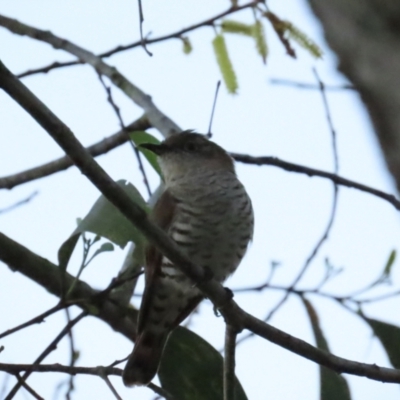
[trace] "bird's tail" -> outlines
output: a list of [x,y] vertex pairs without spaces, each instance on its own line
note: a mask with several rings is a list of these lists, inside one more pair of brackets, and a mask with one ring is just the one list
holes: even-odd
[[132,353],[129,358],[123,373],[123,381],[126,386],[142,385],[146,385],[151,382],[158,370],[165,345],[169,335],[157,333],[157,334],[147,331],[143,331],[138,338]]

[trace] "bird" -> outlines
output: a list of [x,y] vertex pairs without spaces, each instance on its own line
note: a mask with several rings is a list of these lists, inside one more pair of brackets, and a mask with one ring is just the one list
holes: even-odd
[[[218,281],[222,283],[235,271],[242,259],[253,236],[254,218],[252,203],[244,187],[237,177],[233,160],[223,148],[209,140],[207,136],[191,131],[185,131],[172,135],[159,144],[144,143],[140,146],[157,155],[165,185],[165,190],[156,203],[150,217],[153,222],[166,232],[192,262],[205,269]],[[148,385],[157,373],[165,346],[171,332],[191,313],[204,298],[203,294],[187,276],[177,268],[153,245],[149,243],[145,252],[145,286],[139,313],[135,345],[123,372],[123,381],[126,386]]]

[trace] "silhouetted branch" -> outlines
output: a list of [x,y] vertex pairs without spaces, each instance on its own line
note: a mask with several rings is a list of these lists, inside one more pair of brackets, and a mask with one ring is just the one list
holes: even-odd
[[15,203],[10,206],[6,207],[7,208],[0,209],[0,214],[4,213],[9,212],[25,204],[29,203],[32,199],[38,195],[38,192],[36,191],[34,192],[26,198]]
[[18,382],[24,388],[36,399],[39,400],[46,400],[42,397],[27,384],[17,372],[14,376],[15,376]]
[[14,328],[6,330],[5,332],[1,333],[0,334],[0,339],[5,337],[18,331],[34,324],[38,324],[44,322],[44,319],[49,316],[57,312],[66,307],[68,306],[64,303],[59,302],[57,305],[51,308],[43,313],[32,319]]
[[114,111],[120,124],[122,132],[124,132],[128,139],[128,143],[130,144],[138,163],[139,169],[142,175],[144,183],[148,193],[150,198],[152,194],[147,176],[142,162],[141,155],[139,151],[132,141],[130,140],[129,136],[129,132],[125,125],[121,114],[120,109],[115,102],[112,95],[111,87],[107,86],[101,74],[98,74],[101,83],[107,94],[107,99],[109,103]]
[[[0,189],[11,189],[16,186],[42,178],[67,169],[74,165],[71,159],[67,156],[64,156],[55,160],[37,167],[32,168],[18,173],[0,178]],[[87,151],[94,157],[104,154],[113,149],[127,142],[128,138],[125,132],[122,130],[86,148]],[[145,115],[130,124],[125,128],[129,131],[136,131],[145,130],[151,127]]]
[[[176,243],[167,236],[167,234],[149,220],[146,212],[129,198],[125,192],[116,184],[96,162],[79,142],[67,126],[60,120],[16,78],[8,70],[4,65],[0,62],[0,86],[38,122],[71,158],[81,171],[124,216],[140,230],[146,239],[153,244],[178,268],[184,272],[211,301],[224,317],[227,323],[235,327],[239,330],[246,329],[276,344],[317,363],[341,373],[349,373],[355,375],[365,376],[371,379],[388,382],[400,383],[400,370],[360,363],[344,359],[323,351],[268,324],[247,313],[234,302],[231,295],[215,279],[211,279],[203,269],[195,264],[182,253]],[[4,251],[0,244],[0,260]],[[20,256],[13,254],[13,261]],[[0,235],[0,239],[5,240],[4,235]]]
[[225,339],[224,362],[224,375],[223,380],[224,396],[223,400],[235,400],[234,392],[235,394],[235,364],[236,366],[235,356],[236,344],[237,330],[233,327],[226,323]]
[[[296,88],[303,89],[320,90],[320,86],[318,84],[310,83],[299,82],[285,79],[273,78],[269,81],[271,84],[288,86]],[[348,84],[338,85],[328,85],[324,84],[324,89],[331,91],[343,91],[350,90],[354,91],[357,89],[352,85]]]
[[[57,347],[58,342],[72,329],[72,327],[88,314],[86,311],[83,311],[75,318],[68,322],[68,323],[63,329],[57,336],[46,348],[38,357],[34,362],[33,365],[39,365],[43,359],[47,357],[47,355],[54,351]],[[31,371],[26,371],[19,382],[14,386],[4,400],[11,400],[15,395],[22,385],[23,381],[24,383],[31,373]]]
[[292,163],[273,157],[268,156],[262,157],[255,157],[253,156],[235,153],[231,153],[231,155],[235,160],[239,162],[261,166],[262,165],[270,165],[292,172],[304,174],[310,177],[314,177],[315,176],[328,179],[337,184],[343,186],[356,189],[373,195],[383,199],[390,203],[398,210],[400,210],[400,201],[395,196],[345,178],[339,176],[332,173]]
[[[60,373],[65,373],[71,375],[76,375],[80,374],[85,375],[89,375],[102,377],[107,376],[117,376],[121,377],[123,370],[119,368],[98,366],[99,367],[80,367],[74,366],[74,367],[58,364],[44,364],[40,365],[26,364],[14,364],[0,363],[0,370],[14,375],[24,372],[34,372],[43,373],[47,372]],[[147,386],[156,393],[168,400],[174,400],[172,396],[167,391],[152,383]]]
[[57,37],[49,31],[41,30],[31,26],[21,23],[17,20],[0,15],[0,25],[6,28],[12,32],[19,35],[31,37],[33,39],[45,42],[57,49],[61,49],[74,55],[84,62],[93,67],[97,73],[107,76],[113,84],[117,87],[138,106],[144,110],[151,125],[160,131],[164,136],[168,136],[173,133],[182,131],[178,125],[159,110],[152,101],[152,98],[131,82],[115,68],[103,62],[101,58],[97,57],[89,51],[81,47],[76,45],[68,40]]

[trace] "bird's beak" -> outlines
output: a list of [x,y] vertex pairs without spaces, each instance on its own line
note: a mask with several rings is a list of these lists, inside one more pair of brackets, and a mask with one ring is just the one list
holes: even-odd
[[142,143],[144,144],[140,144],[139,147],[149,150],[156,154],[160,156],[165,153],[167,149],[168,149],[166,145],[162,143],[160,144]]

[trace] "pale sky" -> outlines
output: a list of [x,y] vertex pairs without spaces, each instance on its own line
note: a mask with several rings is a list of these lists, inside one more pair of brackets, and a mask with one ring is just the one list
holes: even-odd
[[[266,67],[262,62],[249,38],[228,36],[227,44],[239,82],[239,94],[233,97],[221,86],[213,125],[214,141],[229,151],[254,155],[268,155],[322,170],[333,171],[331,139],[320,92],[269,84],[271,78],[280,78],[315,84],[312,68],[316,67],[325,84],[348,83],[336,70],[335,58],[325,44],[320,27],[303,0],[271,1],[267,5],[279,16],[290,20],[316,41],[325,52],[323,60],[316,61],[305,51],[297,47],[298,60],[290,59],[269,26],[266,32],[270,51]],[[225,285],[233,289],[260,284],[266,280],[273,260],[281,264],[272,283],[289,286],[325,229],[331,209],[333,189],[330,181],[292,173],[268,166],[259,167],[237,164],[237,170],[253,201],[256,219],[254,241],[237,272]],[[207,130],[216,81],[221,77],[210,45],[215,34],[212,28],[206,27],[189,34],[193,47],[192,54],[184,56],[180,40],[165,41],[149,47],[155,56],[149,57],[140,47],[105,60],[152,97],[158,107],[184,129]],[[392,249],[398,249],[400,226],[397,213],[389,203],[353,189],[340,188],[337,215],[329,238],[298,288],[312,288],[321,281],[326,257],[334,267],[343,267],[344,271],[324,288],[326,292],[343,295],[364,287],[379,276]],[[34,191],[40,192],[30,203],[0,216],[0,230],[38,254],[56,263],[58,249],[75,228],[76,218],[84,216],[100,194],[75,168],[0,193],[0,209],[26,197]],[[33,2],[16,0],[1,3],[0,13],[39,28],[48,30],[96,53],[138,40],[139,36],[137,5],[134,1],[111,2],[100,0],[94,2],[41,0]],[[24,83],[66,123],[84,145],[90,145],[119,130],[119,124],[95,72],[88,66],[77,66],[23,79]],[[237,375],[250,399],[319,399],[317,365],[262,339],[251,339],[240,345],[237,352]],[[380,153],[367,115],[356,93],[349,91],[328,92],[328,100],[338,139],[340,175],[391,193],[395,190]],[[0,92],[0,176],[6,176],[60,157],[63,153],[53,140],[9,97]],[[390,366],[371,330],[359,319],[330,300],[309,295],[321,318],[321,324],[333,353],[357,361]],[[0,332],[26,321],[56,304],[57,299],[19,273],[12,273],[4,264],[0,264]],[[228,8],[229,1],[165,1],[144,3],[144,33],[152,32],[152,37],[169,33],[210,17]],[[74,328],[77,349],[81,351],[78,366],[107,365],[128,355],[133,346],[129,341],[95,318],[87,318]],[[2,28],[0,32],[0,58],[15,73],[73,57],[46,44],[11,34]],[[30,363],[65,325],[64,313],[47,318],[46,323],[31,327],[0,341],[6,348],[0,355],[0,362]],[[130,146],[125,145],[96,159],[114,179],[127,179],[147,195]],[[314,340],[303,304],[292,296],[270,322],[275,326],[314,345]],[[117,249],[100,257],[83,272],[82,278],[95,288],[103,289],[118,272],[126,252]],[[220,350],[224,337],[224,320],[215,317],[210,302],[205,301],[190,327]],[[354,400],[394,399],[399,397],[397,386],[346,375]],[[282,296],[282,291],[238,294],[234,298],[246,311],[263,318]],[[114,399],[113,395],[99,377],[77,377],[74,399]],[[364,310],[368,316],[399,325],[398,299],[367,305]],[[54,399],[54,389],[66,376],[35,373],[28,381],[46,399]],[[112,92],[127,125],[143,112],[115,87]],[[152,399],[154,395],[148,388],[126,389],[118,377],[111,377],[122,398]],[[68,363],[68,343],[65,339],[44,362]],[[252,11],[248,10],[229,18],[253,23]],[[68,271],[77,271],[81,255],[77,249]],[[146,165],[153,191],[158,184],[157,177]],[[394,264],[394,284],[399,282],[398,266]],[[382,293],[391,289],[384,286],[373,293]],[[15,399],[30,398],[21,391]],[[0,373],[0,391],[6,376]],[[15,378],[8,377],[9,387]]]

